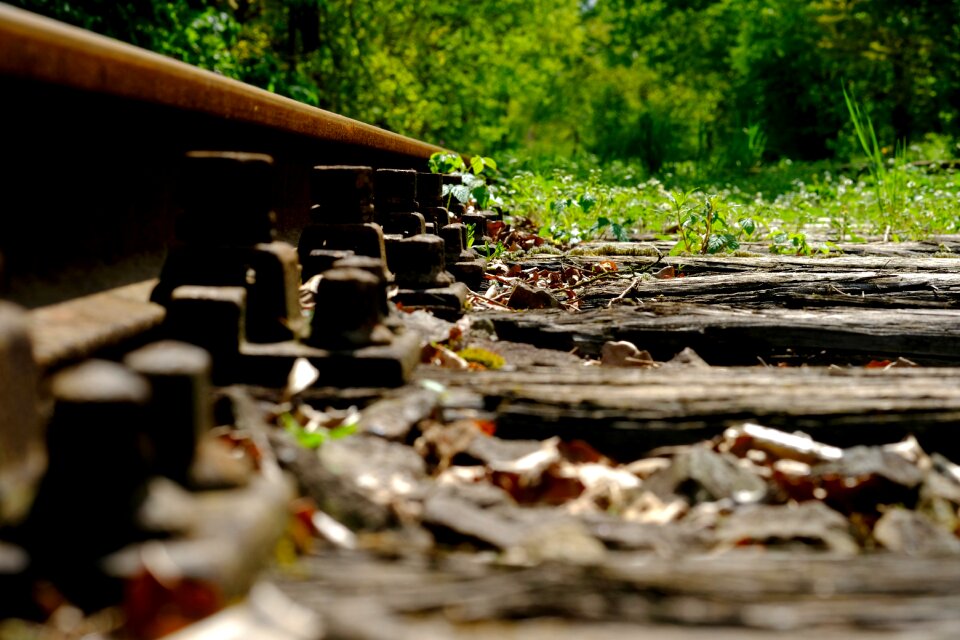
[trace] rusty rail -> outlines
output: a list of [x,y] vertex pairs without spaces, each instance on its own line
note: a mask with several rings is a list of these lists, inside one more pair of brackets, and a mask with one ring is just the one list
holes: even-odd
[[309,205],[308,170],[316,164],[362,164],[376,167],[419,168],[440,148],[306,105],[123,43],[0,4],[0,84],[4,97],[3,133],[5,150],[0,165],[5,179],[0,249],[4,261],[5,297],[31,308],[156,277],[173,235],[178,159],[189,149],[206,148],[267,153],[273,157],[278,169],[274,187],[278,237],[291,241],[306,223]]
[[289,99],[187,64],[21,10],[0,4],[0,74],[166,106],[267,127],[329,143],[338,143],[369,149],[379,154],[394,153],[412,160],[420,160],[441,149],[433,145],[400,135]]

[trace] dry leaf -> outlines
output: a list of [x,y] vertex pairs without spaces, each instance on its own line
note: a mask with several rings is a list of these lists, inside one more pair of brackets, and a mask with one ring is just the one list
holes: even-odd
[[618,342],[606,342],[603,346],[601,352],[601,365],[611,367],[652,367],[657,365],[648,351],[638,349],[633,343],[625,341],[620,341]]
[[286,388],[284,394],[285,399],[287,400],[301,393],[312,385],[319,377],[319,371],[305,358],[296,358],[288,378]]

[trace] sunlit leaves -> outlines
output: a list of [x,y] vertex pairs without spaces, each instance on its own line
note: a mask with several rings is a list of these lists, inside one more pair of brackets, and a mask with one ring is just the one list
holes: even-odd
[[757,224],[755,220],[751,218],[747,217],[748,218],[742,218],[738,220],[737,225],[744,233],[748,237],[752,236],[756,230]]
[[428,167],[432,173],[438,173],[447,174],[457,172],[461,172],[465,170],[465,165],[460,155],[455,153],[438,152],[431,155],[428,161]]
[[473,173],[478,175],[488,168],[494,170],[498,169],[496,163],[492,158],[476,155],[471,157],[470,162],[470,168]]
[[705,253],[710,254],[714,254],[726,251],[732,251],[739,248],[739,243],[735,235],[728,233],[722,233],[718,234],[714,233],[709,235],[705,244]]

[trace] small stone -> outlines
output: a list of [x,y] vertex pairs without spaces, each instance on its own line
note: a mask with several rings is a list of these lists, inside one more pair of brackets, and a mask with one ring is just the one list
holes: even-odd
[[953,532],[938,526],[924,514],[899,508],[894,508],[887,511],[876,524],[873,532],[874,538],[888,550],[911,555],[923,555],[928,556],[960,554],[960,541]]
[[686,347],[665,364],[669,366],[683,366],[699,368],[708,368],[711,366],[704,360],[690,347]]
[[760,502],[767,495],[767,485],[761,477],[746,467],[740,464],[737,458],[729,454],[718,453],[703,446],[693,446],[677,456],[669,468],[654,473],[649,479],[646,486],[665,501],[680,491],[695,503],[699,502],[729,499],[739,504]]
[[506,563],[525,564],[537,564],[545,562],[561,562],[568,565],[598,565],[606,559],[606,548],[583,524],[575,520],[563,520],[556,522],[549,522],[534,527],[523,535],[518,545],[508,550],[505,559]]
[[601,352],[601,365],[611,367],[650,367],[657,366],[649,352],[645,350],[640,350],[633,344],[627,341],[617,341],[619,342],[608,341],[603,346]]
[[859,548],[849,531],[849,523],[844,516],[819,502],[812,501],[798,504],[776,505],[754,505],[737,510],[718,525],[716,535],[717,542],[733,546],[745,543],[771,544],[801,541],[805,542],[814,541],[837,553],[856,554]]
[[534,309],[559,308],[560,304],[557,299],[544,289],[537,289],[521,282],[516,285],[507,302],[507,306],[517,309]]

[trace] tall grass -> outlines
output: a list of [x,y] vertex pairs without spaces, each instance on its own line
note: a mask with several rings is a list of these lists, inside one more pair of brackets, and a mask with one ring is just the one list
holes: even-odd
[[894,233],[908,225],[904,213],[905,177],[903,169],[905,162],[905,145],[897,142],[894,148],[894,156],[892,166],[887,163],[880,145],[871,118],[861,108],[852,93],[847,92],[846,87],[842,87],[845,101],[857,139],[867,158],[869,171],[873,181],[880,222],[885,237],[889,236],[892,229]]

